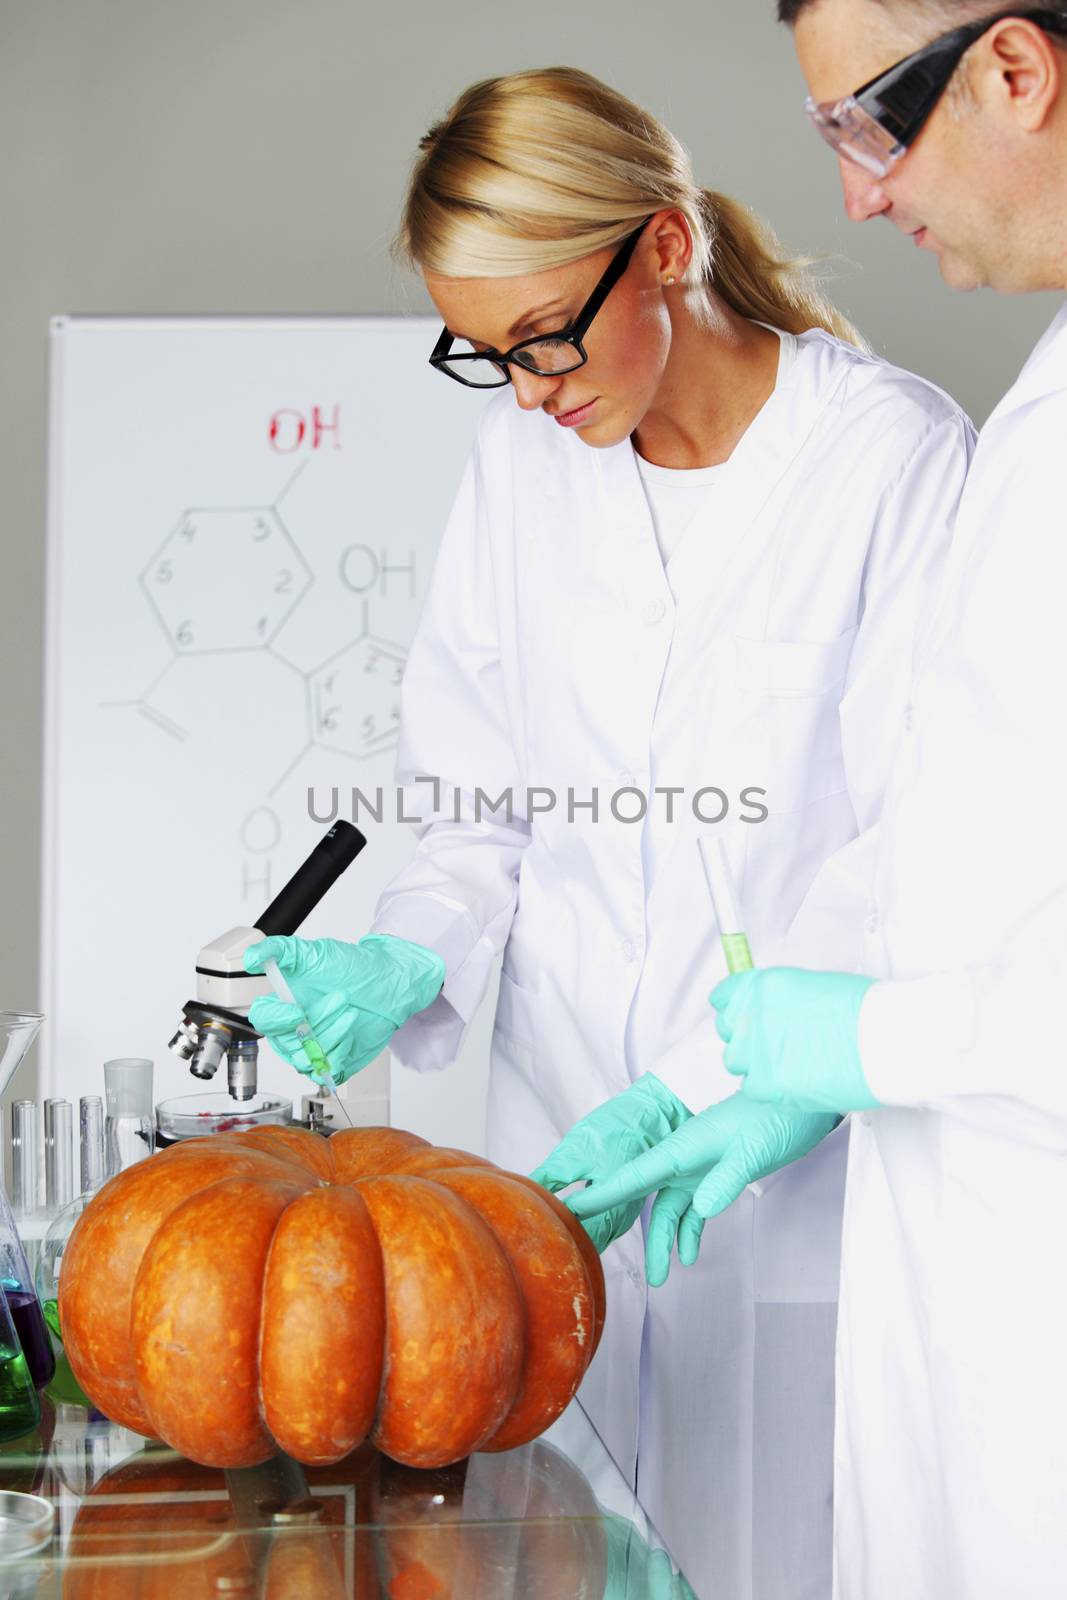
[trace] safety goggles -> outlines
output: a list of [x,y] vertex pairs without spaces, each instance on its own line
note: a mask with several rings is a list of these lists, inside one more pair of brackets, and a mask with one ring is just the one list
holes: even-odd
[[999,12],[954,29],[900,61],[845,98],[835,102],[806,101],[806,111],[824,140],[837,152],[879,178],[885,178],[918,137],[968,49],[994,25],[1009,18],[1033,22],[1049,33],[1067,35],[1067,12],[1042,9],[1025,9]]
[[429,360],[433,367],[466,386],[481,388],[501,387],[511,383],[510,367],[514,365],[540,376],[559,376],[577,369],[588,361],[583,340],[609,293],[626,271],[638,241],[650,218],[646,218],[641,225],[625,238],[576,318],[557,334],[522,341],[503,353],[491,348],[477,349],[467,341],[455,338],[445,326]]

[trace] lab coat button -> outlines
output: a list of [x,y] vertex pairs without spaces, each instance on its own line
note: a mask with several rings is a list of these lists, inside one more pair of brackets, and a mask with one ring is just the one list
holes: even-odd
[[904,726],[906,731],[911,732],[914,726],[914,706],[909,702],[904,709]]
[[866,931],[870,934],[874,934],[878,932],[881,923],[880,914],[876,907],[871,907],[868,912],[865,923]]
[[617,781],[620,787],[633,787],[636,782],[635,774],[628,769],[624,769],[617,773]]
[[640,1271],[634,1267],[628,1267],[627,1274],[636,1287],[643,1287],[643,1280]]
[[620,949],[624,960],[628,963],[633,961],[636,953],[636,945],[632,938],[627,937],[621,941]]
[[644,616],[647,624],[653,625],[662,620],[666,612],[666,605],[660,598],[651,602],[646,606]]

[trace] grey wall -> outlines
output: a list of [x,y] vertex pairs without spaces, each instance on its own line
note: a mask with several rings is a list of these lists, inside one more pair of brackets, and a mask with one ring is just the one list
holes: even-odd
[[[460,89],[479,76],[535,65],[570,63],[598,73],[662,116],[692,151],[701,182],[739,195],[768,215],[792,247],[838,255],[836,294],[878,349],[943,384],[980,420],[1011,380],[1053,308],[1047,297],[1022,303],[950,296],[933,264],[883,223],[857,229],[844,220],[833,160],[803,124],[801,83],[787,34],[773,23],[773,0],[677,0],[662,9],[637,0],[470,0],[369,5],[319,0],[0,0],[0,508],[0,660],[4,717],[0,764],[0,1007],[35,1006],[37,987],[47,322],[53,312],[348,312],[422,309],[427,303],[389,264],[387,250],[408,165],[422,131]],[[136,449],[138,418],[114,418]]]

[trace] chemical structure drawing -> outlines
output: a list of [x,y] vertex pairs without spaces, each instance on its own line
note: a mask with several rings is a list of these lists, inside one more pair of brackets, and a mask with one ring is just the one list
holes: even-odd
[[256,649],[271,643],[314,580],[275,506],[243,508],[188,508],[140,576],[141,586],[176,654]]
[[[400,714],[400,685],[407,657],[404,646],[372,633],[370,596],[359,596],[360,621],[344,644],[310,670],[287,658],[281,636],[317,580],[277,507],[304,469],[300,466],[271,505],[188,507],[138,576],[139,586],[166,639],[169,658],[142,694],[134,699],[100,702],[103,709],[131,709],[162,734],[179,743],[190,740],[192,726],[213,703],[222,708],[205,737],[227,737],[233,707],[269,684],[280,723],[294,726],[294,757],[264,793],[272,798],[314,746],[362,761],[388,751],[396,743]],[[340,574],[345,591],[358,595],[349,557],[358,555],[372,577],[388,572],[384,557],[354,545],[341,557]],[[414,566],[400,570],[410,574],[414,594]]]
[[406,658],[402,649],[367,635],[347,646],[310,677],[312,740],[329,748],[357,756],[373,755],[395,741],[399,719],[399,691]]

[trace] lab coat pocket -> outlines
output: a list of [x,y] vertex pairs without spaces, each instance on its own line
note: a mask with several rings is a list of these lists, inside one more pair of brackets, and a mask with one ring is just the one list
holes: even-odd
[[533,1047],[535,1036],[534,1026],[537,997],[533,992],[522,987],[502,968],[495,1019],[495,1032],[528,1049]]
[[751,758],[753,770],[765,776],[744,781],[760,782],[767,792],[765,803],[771,813],[796,812],[811,804],[847,792],[839,710],[856,631],[856,627],[826,642],[734,639],[735,691],[740,703],[741,741]]
[[515,1170],[528,1172],[548,1155],[569,1125],[565,1107],[561,1107],[558,1086],[538,1071],[538,1053],[534,1030],[535,995],[521,988],[502,970],[492,1040],[488,1128],[490,1157]]
[[841,1247],[841,1231],[849,1130],[845,1123],[828,1136],[811,1153],[773,1175],[774,1180],[755,1203],[753,1234],[755,1299],[771,1303],[830,1302],[837,1300]]
[[774,696],[800,697],[821,695],[841,684],[846,676],[849,660],[858,629],[854,627],[828,642],[757,640],[735,636],[735,673],[738,686],[746,691]]

